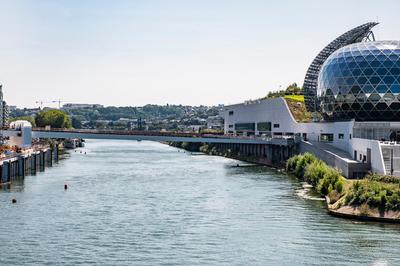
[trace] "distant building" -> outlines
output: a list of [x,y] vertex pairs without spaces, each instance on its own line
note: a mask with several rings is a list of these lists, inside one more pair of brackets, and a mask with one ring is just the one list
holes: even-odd
[[224,120],[222,116],[217,115],[215,116],[211,116],[207,118],[207,128],[210,129],[223,129],[224,127]]
[[105,106],[98,104],[81,104],[67,103],[62,106],[62,109],[87,109],[98,108],[102,108]]
[[12,105],[8,105],[8,110],[10,111],[14,111],[18,109],[17,106]]
[[0,85],[0,127],[8,126],[9,115],[9,111],[5,101],[3,100],[3,96],[2,85]]

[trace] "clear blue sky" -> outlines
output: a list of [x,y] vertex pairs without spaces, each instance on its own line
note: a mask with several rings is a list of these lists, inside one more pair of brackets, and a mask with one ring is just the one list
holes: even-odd
[[35,100],[49,101],[59,99],[74,102],[124,106],[150,103],[161,104],[229,104],[263,96],[270,90],[275,90],[292,82],[302,85],[305,72],[313,57],[331,40],[353,27],[378,18],[381,23],[375,30],[377,39],[400,39],[400,2],[395,0],[365,1],[346,0],[326,1],[297,1],[217,0],[147,1],[55,0],[0,0],[0,81],[4,86],[5,99],[12,105],[25,106],[36,106]]

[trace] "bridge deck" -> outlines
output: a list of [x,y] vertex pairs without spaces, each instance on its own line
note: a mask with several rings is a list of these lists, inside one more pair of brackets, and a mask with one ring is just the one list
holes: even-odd
[[[290,146],[295,144],[295,140],[292,138],[273,138],[251,137],[234,136],[191,133],[162,132],[140,131],[117,131],[95,130],[58,130],[53,129],[49,130],[35,129],[32,132],[32,138],[71,138],[94,139],[104,139],[127,140],[140,140],[164,142],[189,142],[212,143],[224,143],[247,144],[266,144]],[[3,135],[8,136],[15,136],[19,132],[14,130],[3,130]]]

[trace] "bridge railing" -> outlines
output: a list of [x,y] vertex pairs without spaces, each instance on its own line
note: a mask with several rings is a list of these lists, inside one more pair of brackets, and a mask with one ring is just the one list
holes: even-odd
[[101,134],[124,135],[141,135],[150,136],[166,136],[189,137],[215,137],[219,136],[226,137],[225,135],[221,134],[217,134],[188,132],[161,131],[145,131],[123,130],[118,130],[96,129],[77,129],[55,128],[50,129],[46,128],[41,128],[37,127],[32,129],[33,131],[46,132],[57,132],[74,133],[97,134]]
[[297,141],[296,136],[290,135],[285,135],[270,137],[272,136],[250,136],[223,134],[198,133],[190,132],[191,133],[185,132],[163,131],[145,131],[123,130],[114,130],[92,129],[70,129],[50,128],[52,129],[44,128],[33,128],[33,131],[40,132],[54,132],[71,133],[94,134],[126,135],[151,136],[181,137],[196,138],[213,138],[234,139],[257,140],[270,141],[275,139],[288,140],[292,140]]

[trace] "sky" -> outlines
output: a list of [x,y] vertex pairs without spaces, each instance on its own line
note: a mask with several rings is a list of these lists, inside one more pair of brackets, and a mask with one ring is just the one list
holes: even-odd
[[328,1],[296,0],[263,1],[253,0],[170,0],[114,0],[0,0],[0,82],[3,86],[5,100],[11,105],[22,107],[37,107],[40,100],[47,106],[57,105],[48,102],[59,101],[77,103],[97,103],[109,106],[139,106],[147,104],[167,104],[204,105],[231,104],[262,97],[268,93],[295,82],[302,86],[305,73],[312,60],[322,48],[339,35],[352,28],[366,22],[379,20],[380,24],[373,30],[377,40],[400,40],[400,1],[394,0],[369,1],[343,0]]

